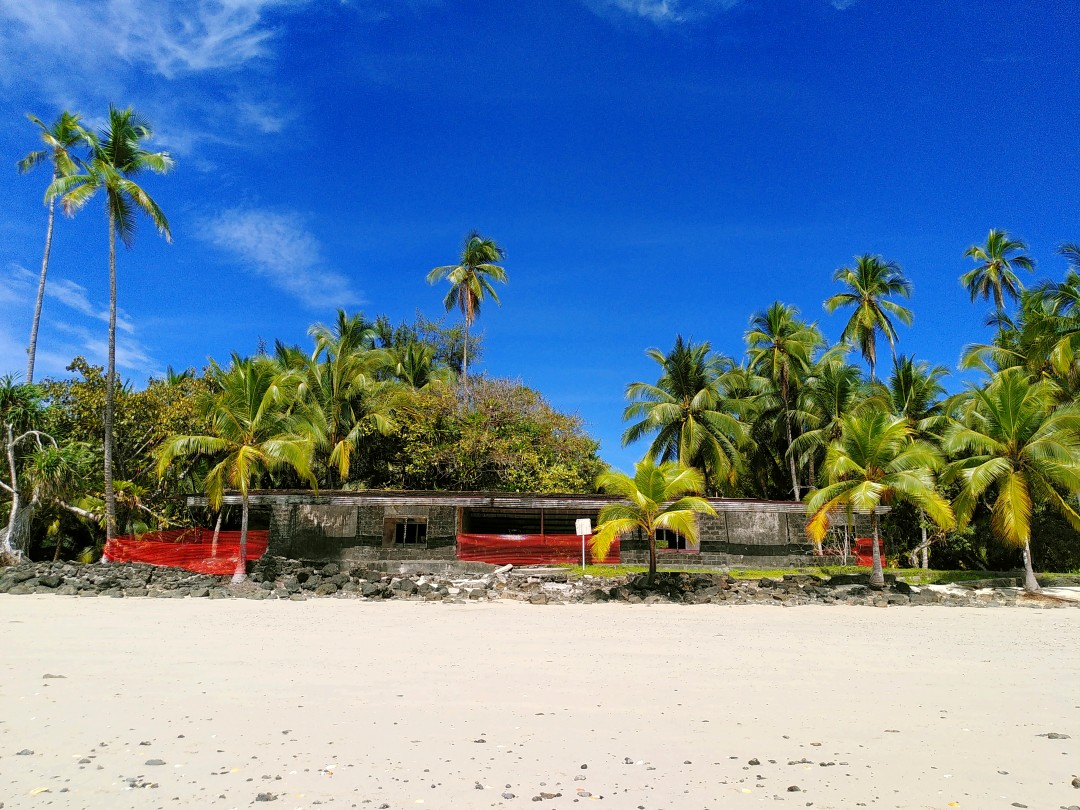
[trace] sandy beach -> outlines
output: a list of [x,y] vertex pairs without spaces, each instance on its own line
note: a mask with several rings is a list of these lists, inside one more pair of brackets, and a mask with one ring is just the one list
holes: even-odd
[[0,801],[5,808],[309,807],[405,808],[567,807],[588,802],[629,810],[774,806],[828,808],[1057,808],[1080,804],[1072,779],[1080,774],[1080,610],[940,608],[769,607],[376,603],[334,600],[288,601],[0,597]]

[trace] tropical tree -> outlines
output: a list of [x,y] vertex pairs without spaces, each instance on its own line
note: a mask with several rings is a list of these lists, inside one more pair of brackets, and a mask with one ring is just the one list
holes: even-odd
[[209,435],[174,435],[161,444],[157,454],[157,471],[160,478],[175,459],[197,455],[213,457],[216,462],[204,478],[204,486],[211,509],[220,510],[226,487],[238,490],[241,496],[242,514],[239,556],[233,582],[245,580],[249,513],[249,492],[253,484],[266,474],[284,468],[292,469],[314,487],[318,485],[310,471],[313,442],[310,429],[295,413],[290,412],[278,384],[279,368],[270,358],[260,357],[243,359],[234,354],[231,365],[220,380],[220,393],[203,398],[203,408],[210,425]]
[[[75,147],[85,143],[86,133],[80,123],[80,115],[64,111],[51,126],[47,126],[39,118],[28,114],[28,119],[38,127],[40,137],[46,148],[30,152],[18,162],[17,167],[20,173],[27,173],[38,165],[47,161],[51,164],[53,183],[62,176],[74,174],[80,167],[79,160],[74,154]],[[39,326],[53,235],[55,212],[55,198],[48,198],[47,203],[48,213],[46,237],[28,349],[26,381],[29,385],[33,382]]]
[[892,300],[888,296],[910,297],[912,286],[895,262],[883,260],[880,256],[866,254],[856,257],[855,267],[842,267],[835,272],[833,279],[846,285],[848,290],[831,297],[824,302],[824,309],[831,314],[838,309],[850,307],[853,311],[841,335],[841,340],[851,342],[858,346],[862,355],[869,365],[872,382],[875,378],[877,333],[883,334],[894,354],[897,335],[890,315],[906,325],[911,325],[913,318],[912,311]]
[[[916,438],[932,443],[939,442],[941,432],[948,423],[943,397],[946,391],[940,380],[949,374],[944,366],[932,366],[928,363],[902,355],[894,360],[893,371],[888,380],[885,403],[889,413],[907,418],[914,429]],[[927,534],[928,519],[920,510],[920,543],[912,553],[916,557],[921,557],[921,568],[929,568],[929,547],[935,536]]]
[[468,369],[468,341],[469,329],[479,314],[482,302],[489,297],[497,304],[501,303],[492,282],[506,283],[508,279],[505,269],[497,263],[505,258],[505,251],[492,240],[482,236],[476,231],[472,231],[466,238],[457,264],[437,267],[429,272],[427,279],[431,285],[446,278],[451,288],[443,300],[447,313],[456,307],[460,309],[464,320],[465,332],[462,373],[463,382],[467,387]]
[[840,437],[844,418],[869,404],[869,390],[858,368],[847,361],[846,355],[850,347],[846,344],[839,344],[826,352],[810,366],[799,390],[797,413],[802,421],[801,433],[793,439],[789,454],[805,460],[811,471],[811,489],[816,485],[816,470],[829,444]]
[[331,328],[318,323],[308,330],[315,339],[315,350],[309,358],[298,350],[290,350],[277,345],[277,361],[285,369],[278,385],[290,391],[298,411],[302,411],[312,434],[316,451],[327,472],[327,482],[331,483],[334,470],[342,482],[348,479],[352,459],[362,436],[369,427],[386,436],[397,426],[394,419],[396,384],[379,379],[381,374],[389,365],[390,357],[386,351],[372,348],[374,332],[360,314],[349,316],[339,310],[337,323]]
[[116,376],[115,364],[116,344],[116,236],[129,248],[133,247],[136,231],[136,214],[142,211],[167,241],[171,241],[171,232],[165,215],[157,204],[132,178],[145,171],[163,174],[171,169],[173,162],[167,152],[148,152],[141,144],[152,136],[150,125],[130,107],[122,111],[110,105],[107,127],[99,134],[84,132],[90,151],[89,159],[78,172],[58,177],[49,187],[46,198],[49,202],[59,198],[64,211],[70,215],[82,207],[100,190],[104,192],[108,226],[110,295],[107,380],[105,410],[104,467],[107,525],[107,539],[114,537],[116,525],[116,504],[112,466]]
[[746,428],[736,414],[741,405],[726,395],[724,385],[726,376],[734,367],[731,359],[712,353],[708,343],[695,344],[679,335],[671,352],[666,354],[653,347],[645,353],[661,367],[661,375],[656,384],[634,382],[627,386],[626,397],[630,402],[622,414],[625,421],[636,420],[624,432],[622,439],[623,447],[646,436],[654,436],[645,456],[652,461],[673,461],[700,469],[715,486],[730,485],[741,463],[739,445],[745,438]]
[[748,349],[749,367],[751,371],[770,380],[776,388],[780,398],[786,436],[786,448],[795,500],[801,500],[801,489],[797,472],[795,455],[789,452],[794,440],[792,426],[795,390],[808,372],[814,351],[824,343],[816,326],[799,320],[798,308],[776,301],[765,311],[755,313],[751,318],[750,327],[744,336]]
[[647,457],[635,465],[634,477],[615,471],[607,471],[597,478],[597,488],[609,494],[621,497],[624,501],[605,505],[599,515],[599,522],[591,541],[593,559],[603,559],[617,537],[640,531],[646,536],[649,549],[649,581],[653,580],[657,570],[656,547],[656,533],[659,528],[674,531],[686,539],[688,544],[695,543],[697,538],[696,514],[716,515],[715,511],[708,501],[698,496],[704,489],[705,479],[700,471],[675,462],[664,462],[658,465]]
[[869,512],[873,534],[871,588],[880,589],[885,586],[880,548],[878,507],[899,500],[907,500],[923,510],[938,526],[947,527],[953,524],[954,516],[948,501],[939,494],[935,486],[934,471],[941,466],[941,455],[932,445],[914,438],[914,431],[907,418],[891,415],[879,410],[868,410],[844,418],[841,437],[829,446],[823,471],[827,484],[808,494],[807,511],[810,516],[806,531],[811,540],[820,543],[828,529],[832,513],[844,508],[850,517],[852,511]]
[[450,368],[437,365],[435,361],[435,347],[421,343],[410,343],[403,347],[390,351],[394,376],[401,382],[418,391],[426,389],[434,385],[447,385],[452,383],[456,377]]
[[997,312],[1001,313],[1004,309],[1004,298],[1006,294],[1015,300],[1024,287],[1012,268],[1019,268],[1032,271],[1034,266],[1030,257],[1026,255],[1027,246],[1023,241],[1011,239],[1005,231],[990,229],[985,245],[973,245],[965,251],[964,256],[973,259],[977,266],[960,276],[960,283],[968,290],[973,303],[979,296],[988,301],[992,295]]
[[1036,591],[1040,588],[1034,574],[1030,547],[1033,500],[1049,503],[1080,531],[1080,515],[1062,493],[1080,493],[1080,402],[1057,405],[1056,385],[1048,380],[1032,382],[1020,367],[999,371],[985,388],[971,387],[961,423],[946,432],[943,445],[946,452],[959,458],[948,466],[945,477],[962,485],[954,506],[961,526],[970,520],[981,497],[991,496],[991,528],[1003,542],[1021,548],[1025,571],[1025,590]]

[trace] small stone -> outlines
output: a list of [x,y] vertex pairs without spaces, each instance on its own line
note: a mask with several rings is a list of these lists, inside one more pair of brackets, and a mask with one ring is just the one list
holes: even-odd
[[753,758],[748,761],[748,765],[753,766],[757,766],[761,764],[759,760],[757,758]]
[[796,785],[792,785],[787,788],[787,792],[801,792],[801,788]]
[[18,751],[16,755],[22,756],[26,756],[33,755],[35,751],[28,749],[23,749]]
[[65,679],[67,676],[56,674],[46,673],[41,677],[44,679]]
[[1059,733],[1053,732],[1041,735],[1040,735],[1052,740],[1065,740],[1070,739],[1070,735]]
[[161,766],[166,765],[164,761],[160,759],[154,758],[155,759],[150,759],[145,762],[145,765],[150,766]]
[[508,792],[504,792],[500,795],[505,799],[512,799],[516,798],[515,794]]
[[588,767],[587,764],[582,764],[580,767],[581,770],[585,770],[589,768]]
[[257,794],[255,801],[260,802],[266,802],[273,801],[277,800],[278,795],[267,792]]
[[1074,788],[1080,789],[1080,777],[1077,777],[1073,779],[1071,783]]

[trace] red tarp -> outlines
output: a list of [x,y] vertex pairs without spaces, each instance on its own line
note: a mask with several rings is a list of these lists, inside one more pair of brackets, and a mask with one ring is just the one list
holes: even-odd
[[[489,535],[459,534],[457,538],[457,559],[465,561],[478,561],[496,564],[537,565],[560,563],[582,563],[582,538],[578,535]],[[589,543],[591,536],[586,536],[586,559],[588,563],[618,564],[620,560],[620,542],[617,538],[603,560],[594,560]]]
[[[872,567],[873,561],[873,538],[856,538],[854,546],[854,553],[856,565],[862,567]],[[884,542],[879,539],[879,550],[882,561],[883,569],[885,566],[885,551]]]
[[[102,558],[112,562],[133,562],[181,568],[204,574],[229,575],[236,571],[239,557],[240,531],[221,531],[215,547],[212,529],[195,528],[193,529],[150,532],[142,535],[117,537],[108,542]],[[247,537],[246,560],[259,559],[266,551],[268,540],[268,530],[249,530]]]

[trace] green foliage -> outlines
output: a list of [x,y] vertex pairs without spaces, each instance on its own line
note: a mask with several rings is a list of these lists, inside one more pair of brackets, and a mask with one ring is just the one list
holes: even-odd
[[406,393],[397,434],[382,441],[381,450],[373,453],[366,484],[415,489],[485,490],[547,493],[591,491],[594,478],[605,467],[597,456],[598,444],[584,433],[579,417],[558,413],[535,391],[510,381],[482,377],[471,380],[468,406],[457,388],[442,386]]

